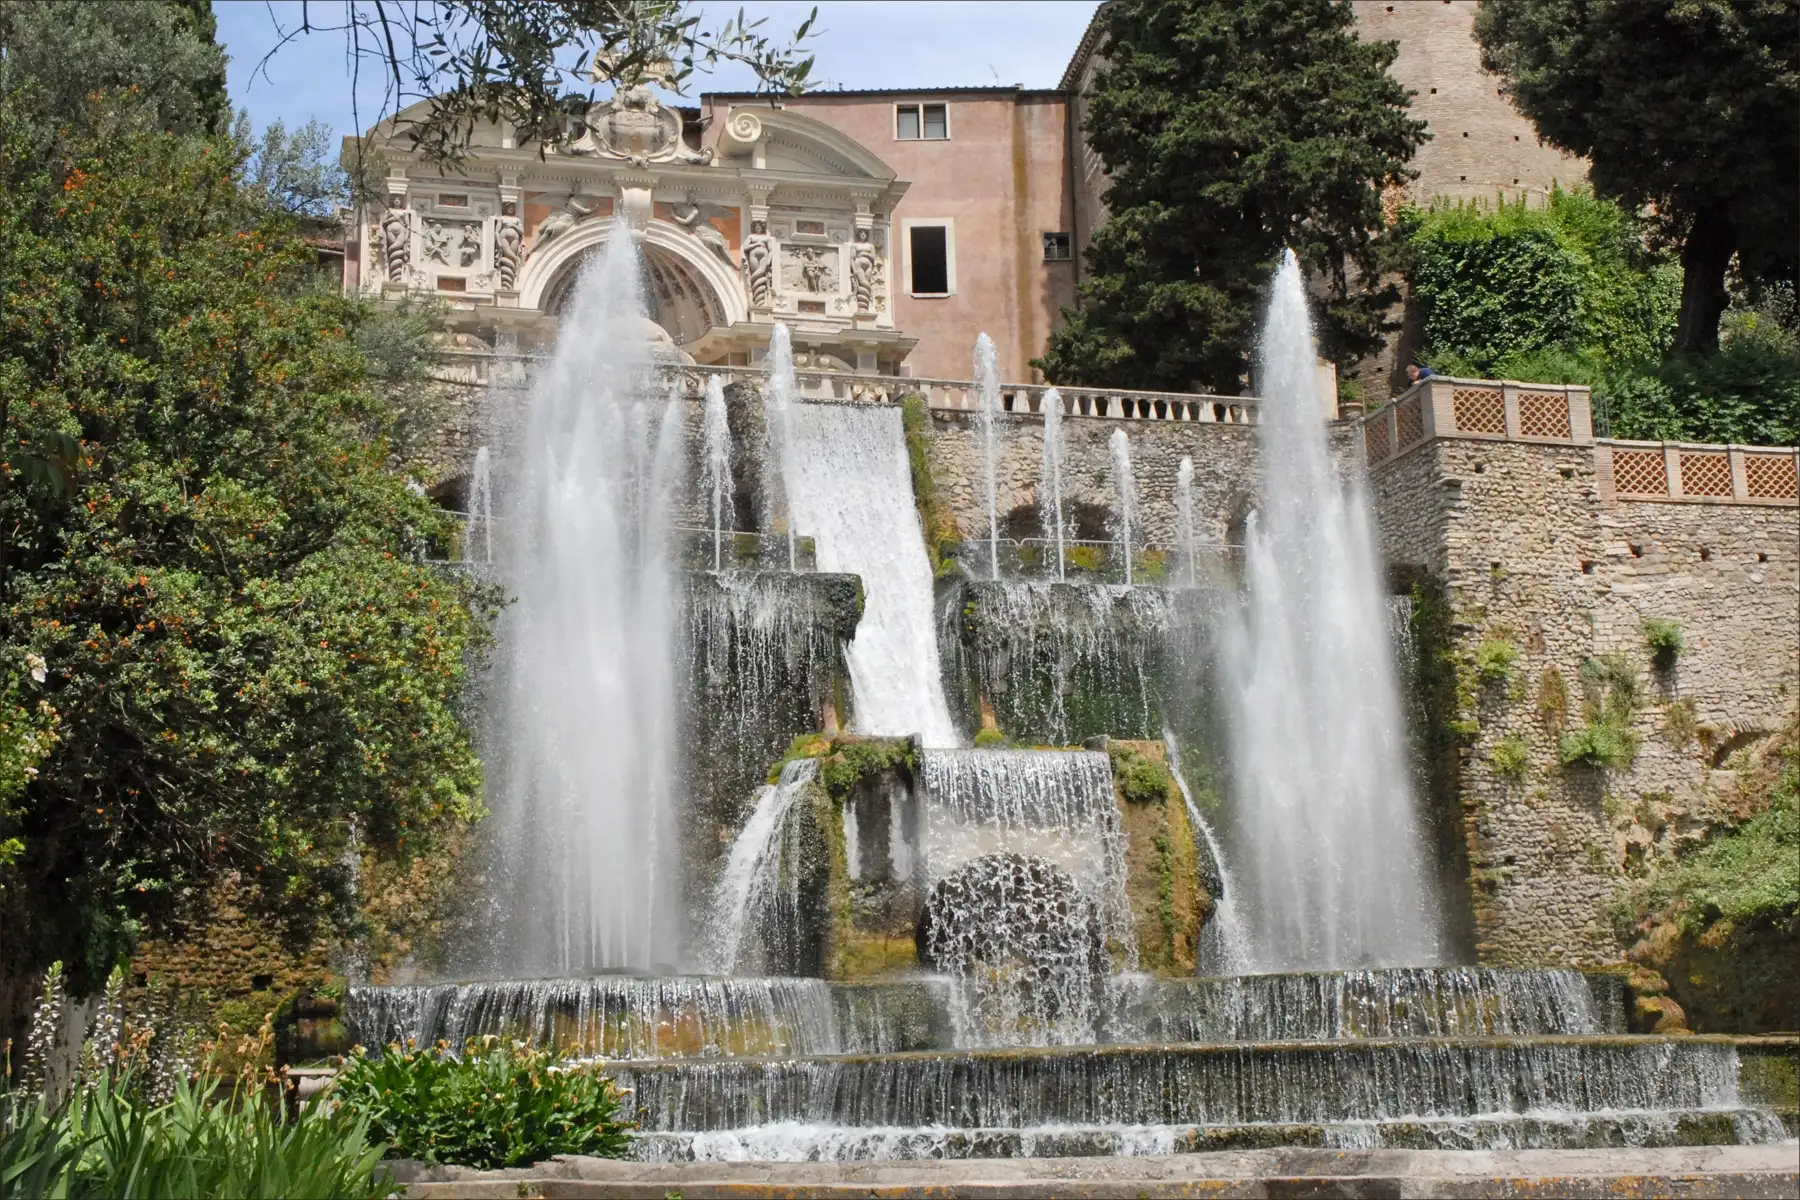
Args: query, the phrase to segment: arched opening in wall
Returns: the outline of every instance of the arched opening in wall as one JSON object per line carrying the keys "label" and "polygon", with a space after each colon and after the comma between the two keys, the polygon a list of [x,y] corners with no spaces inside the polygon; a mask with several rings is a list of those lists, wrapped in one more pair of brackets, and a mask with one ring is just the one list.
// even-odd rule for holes
{"label": "arched opening in wall", "polygon": [[[712,327],[726,324],[724,305],[698,271],[676,254],[656,245],[645,244],[643,290],[648,317],[665,331],[677,346],[693,342]],[[544,310],[560,318],[586,263],[604,247],[597,245],[564,268],[545,293]]]}

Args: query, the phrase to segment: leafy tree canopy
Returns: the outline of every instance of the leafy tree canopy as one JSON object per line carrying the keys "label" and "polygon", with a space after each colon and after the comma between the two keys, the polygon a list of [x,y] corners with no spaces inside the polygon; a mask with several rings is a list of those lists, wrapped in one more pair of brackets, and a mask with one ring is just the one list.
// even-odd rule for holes
{"label": "leafy tree canopy", "polygon": [[1515,103],[1550,143],[1588,159],[1596,190],[1634,209],[1650,204],[1682,247],[1683,289],[1675,349],[1709,353],[1719,345],[1719,319],[1727,304],[1725,276],[1735,254],[1745,278],[1794,281],[1800,262],[1794,231],[1800,224],[1800,40],[1800,9],[1787,0],[1484,0],[1474,25],[1486,68],[1505,75]]}
{"label": "leafy tree canopy", "polygon": [[1403,227],[1413,259],[1412,290],[1424,309],[1424,359],[1449,374],[1539,378],[1513,373],[1548,351],[1577,359],[1598,372],[1613,363],[1631,363],[1659,355],[1673,329],[1680,274],[1667,254],[1646,250],[1642,222],[1613,203],[1584,193],[1555,190],[1543,208],[1502,201],[1494,207],[1444,204],[1404,214]]}
{"label": "leafy tree canopy", "polygon": [[[485,631],[486,592],[420,561],[422,544],[446,536],[445,517],[388,467],[394,408],[368,380],[368,309],[317,285],[310,252],[265,192],[244,186],[245,152],[202,120],[171,119],[187,102],[154,84],[167,61],[144,61],[143,76],[71,99],[21,72],[9,56],[0,113],[0,571],[0,847],[0,985],[68,960],[76,989],[94,987],[136,929],[165,927],[225,875],[240,875],[257,910],[300,938],[347,919],[356,849],[404,859],[478,813],[479,768],[458,700]],[[9,34],[28,24],[8,8]]]}
{"label": "leafy tree canopy", "polygon": [[814,60],[799,51],[817,15],[814,8],[788,40],[770,35],[764,18],[749,20],[743,12],[712,29],[681,0],[442,0],[426,5],[407,0],[339,0],[303,6],[300,24],[285,30],[283,41],[323,31],[343,34],[352,60],[384,75],[389,83],[382,116],[391,116],[416,101],[427,101],[424,116],[407,120],[403,131],[427,159],[453,165],[465,159],[471,133],[478,124],[499,123],[511,127],[518,145],[557,148],[580,136],[582,119],[597,96],[595,83],[654,81],[677,89],[695,72],[727,61],[749,66],[763,86],[778,94],[796,94],[805,88]]}
{"label": "leafy tree canopy", "polygon": [[1094,234],[1078,299],[1038,364],[1054,382],[1237,392],[1242,386],[1256,314],[1283,248],[1291,246],[1323,288],[1320,334],[1328,355],[1351,362],[1374,347],[1396,290],[1369,285],[1377,275],[1382,189],[1412,177],[1407,164],[1425,136],[1423,123],[1407,115],[1407,92],[1387,73],[1396,44],[1359,42],[1350,7],[1325,0],[1119,0],[1103,9],[1102,69],[1096,75],[1083,130],[1109,172],[1108,221]]}

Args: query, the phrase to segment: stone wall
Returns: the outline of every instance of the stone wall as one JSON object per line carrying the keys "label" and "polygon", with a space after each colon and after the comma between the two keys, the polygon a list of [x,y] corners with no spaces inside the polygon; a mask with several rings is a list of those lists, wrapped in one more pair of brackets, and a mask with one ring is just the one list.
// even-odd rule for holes
{"label": "stone wall", "polygon": [[[1372,484],[1389,561],[1418,568],[1439,585],[1448,611],[1448,643],[1422,649],[1456,668],[1453,711],[1434,713],[1463,743],[1450,768],[1462,803],[1480,958],[1487,963],[1601,963],[1622,954],[1610,913],[1628,873],[1700,836],[1731,815],[1738,797],[1734,764],[1792,716],[1800,677],[1800,509],[1770,505],[1606,501],[1597,482],[1592,446],[1449,439],[1430,441],[1375,470]],[[1615,770],[1559,763],[1559,737],[1583,725],[1585,663],[1607,654],[1630,666],[1638,698],[1630,724],[1641,745],[1631,766]],[[1642,626],[1652,619],[1678,622],[1686,648],[1670,671],[1655,669]],[[1474,664],[1482,647],[1503,641],[1518,653],[1505,676],[1484,682]],[[1508,750],[1525,749],[1524,771],[1504,769]]]}

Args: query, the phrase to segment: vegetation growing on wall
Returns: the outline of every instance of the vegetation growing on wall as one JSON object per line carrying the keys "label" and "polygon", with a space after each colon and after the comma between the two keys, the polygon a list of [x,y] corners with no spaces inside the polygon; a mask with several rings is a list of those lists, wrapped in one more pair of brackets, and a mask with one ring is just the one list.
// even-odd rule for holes
{"label": "vegetation growing on wall", "polygon": [[1579,765],[1597,769],[1622,770],[1636,760],[1640,739],[1632,725],[1639,702],[1637,672],[1628,659],[1616,652],[1587,660],[1580,671],[1584,689],[1583,726],[1562,735],[1558,745],[1559,760],[1566,766]]}
{"label": "vegetation growing on wall", "polygon": [[1107,747],[1115,782],[1125,799],[1134,803],[1163,803],[1175,781],[1165,762],[1148,757],[1136,747],[1122,741],[1110,741]]}
{"label": "vegetation growing on wall", "polygon": [[960,538],[951,510],[941,497],[932,474],[928,448],[931,434],[929,409],[921,396],[907,396],[902,402],[902,418],[914,496],[928,553],[935,575],[943,575],[955,569],[949,550]]}
{"label": "vegetation growing on wall", "polygon": [[1618,914],[1632,959],[1662,974],[1697,1030],[1708,1032],[1757,1032],[1800,1028],[1800,997],[1795,964],[1800,962],[1800,728],[1791,723],[1738,776],[1738,809],[1750,815],[1713,832],[1704,842],[1675,856],[1651,858],[1628,884]]}

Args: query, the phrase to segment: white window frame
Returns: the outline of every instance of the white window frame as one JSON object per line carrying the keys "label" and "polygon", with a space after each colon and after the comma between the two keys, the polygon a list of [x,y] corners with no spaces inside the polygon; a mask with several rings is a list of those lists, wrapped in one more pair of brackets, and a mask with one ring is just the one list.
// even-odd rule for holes
{"label": "white window frame", "polygon": [[[918,217],[902,219],[903,268],[907,285],[907,294],[911,297],[937,299],[957,295],[957,286],[954,219],[946,217]],[[945,231],[946,281],[947,290],[943,292],[919,292],[911,290],[913,274],[911,258],[912,230],[915,226],[942,227]]]}
{"label": "white window frame", "polygon": [[[894,141],[927,141],[950,140],[953,136],[950,120],[949,105],[945,102],[914,101],[905,103],[897,103],[893,105],[892,135]],[[927,107],[938,107],[943,109],[945,132],[943,139],[926,137],[925,115],[923,110]],[[912,109],[917,113],[919,133],[918,138],[902,138],[899,133],[898,119],[901,109]]]}

